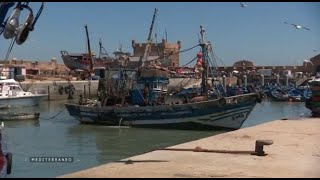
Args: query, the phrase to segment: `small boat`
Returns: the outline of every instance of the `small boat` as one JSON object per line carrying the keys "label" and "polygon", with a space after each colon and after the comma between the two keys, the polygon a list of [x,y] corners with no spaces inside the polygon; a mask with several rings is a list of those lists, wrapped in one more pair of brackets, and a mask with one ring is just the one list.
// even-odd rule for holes
{"label": "small boat", "polygon": [[299,102],[303,102],[307,99],[304,95],[303,91],[298,91],[300,90],[294,88],[292,89],[288,92],[289,100],[290,101]]}
{"label": "small boat", "polygon": [[287,101],[289,100],[289,96],[287,92],[279,88],[272,90],[270,95],[271,99],[273,99],[275,101]]}
{"label": "small boat", "polygon": [[0,112],[0,121],[17,120],[38,120],[40,116],[40,113],[36,112],[37,113],[14,113],[4,112]]}
{"label": "small boat", "polygon": [[8,105],[0,105],[0,110],[5,110],[10,108],[10,106]]}
{"label": "small boat", "polygon": [[10,107],[37,106],[43,98],[49,96],[46,94],[32,94],[34,93],[24,91],[21,87],[19,83],[13,79],[7,79],[5,80],[0,80],[0,106],[1,108]]}

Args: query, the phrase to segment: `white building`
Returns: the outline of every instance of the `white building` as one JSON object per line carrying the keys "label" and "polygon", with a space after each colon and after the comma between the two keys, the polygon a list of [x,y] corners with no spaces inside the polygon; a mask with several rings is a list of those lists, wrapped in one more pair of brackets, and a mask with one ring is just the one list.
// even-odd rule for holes
{"label": "white building", "polygon": [[18,80],[22,78],[25,79],[26,73],[26,67],[23,65],[1,64],[0,65],[0,79],[16,79]]}

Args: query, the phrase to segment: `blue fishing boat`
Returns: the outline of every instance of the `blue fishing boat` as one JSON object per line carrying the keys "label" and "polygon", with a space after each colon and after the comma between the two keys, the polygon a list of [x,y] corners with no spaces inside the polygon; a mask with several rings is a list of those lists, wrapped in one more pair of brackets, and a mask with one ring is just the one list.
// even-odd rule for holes
{"label": "blue fishing boat", "polygon": [[[261,99],[258,93],[252,92],[244,94],[228,96],[218,93],[218,96],[210,96],[208,84],[208,71],[210,62],[208,52],[212,47],[210,43],[204,41],[203,35],[204,31],[201,25],[201,39],[200,44],[202,57],[202,81],[200,93],[186,93],[181,97],[172,97],[168,96],[168,88],[170,71],[155,64],[146,62],[148,51],[150,43],[147,44],[145,55],[143,59],[142,64],[132,82],[123,67],[119,67],[119,74],[116,79],[106,79],[105,82],[106,87],[100,92],[104,95],[98,103],[84,103],[81,101],[77,104],[67,103],[65,105],[70,115],[74,117],[82,123],[86,123],[110,125],[121,125],[133,127],[158,128],[191,129],[213,129],[218,128],[239,129],[248,117],[255,106]],[[151,32],[147,41],[150,42]],[[154,18],[150,29],[152,30]]]}
{"label": "blue fishing boat", "polygon": [[275,87],[272,89],[271,90],[269,97],[275,101],[287,101],[300,102],[304,102],[311,97],[312,93],[312,91],[308,88],[304,88],[296,87],[298,88],[292,87],[288,87],[282,86],[284,87]]}
{"label": "blue fishing boat", "polygon": [[276,88],[272,90],[270,95],[269,98],[270,96],[272,100],[277,101],[289,101],[289,96],[287,92],[288,91],[283,90],[285,89],[280,88]]}
{"label": "blue fishing boat", "polygon": [[307,100],[305,106],[307,108],[311,111],[313,117],[320,117],[320,75],[317,73],[316,77],[309,81],[311,88],[310,89],[312,92],[312,97]]}
{"label": "blue fishing boat", "polygon": [[289,100],[294,101],[300,102],[304,102],[310,98],[312,94],[312,91],[309,89],[302,89],[294,88],[292,89],[288,92]]}

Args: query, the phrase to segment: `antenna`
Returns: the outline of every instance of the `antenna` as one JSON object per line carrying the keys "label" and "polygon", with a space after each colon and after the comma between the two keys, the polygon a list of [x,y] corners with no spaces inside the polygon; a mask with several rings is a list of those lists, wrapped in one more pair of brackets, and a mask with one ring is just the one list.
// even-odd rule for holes
{"label": "antenna", "polygon": [[101,38],[99,38],[99,59],[101,59],[101,53],[102,45]]}
{"label": "antenna", "polygon": [[165,40],[167,44],[168,37],[167,36],[167,31],[165,27]]}
{"label": "antenna", "polygon": [[205,30],[204,30],[202,25],[200,25],[200,30],[201,28],[200,32],[201,38],[201,43],[204,43],[204,34]]}

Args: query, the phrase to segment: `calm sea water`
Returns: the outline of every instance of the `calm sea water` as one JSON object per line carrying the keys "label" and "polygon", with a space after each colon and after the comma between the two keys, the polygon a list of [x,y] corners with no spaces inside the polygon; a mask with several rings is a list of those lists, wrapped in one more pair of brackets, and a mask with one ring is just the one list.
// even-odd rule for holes
{"label": "calm sea water", "polygon": [[[175,130],[144,129],[140,128],[125,128],[88,125],[81,125],[76,120],[69,116],[66,110],[62,111],[59,115],[52,119],[49,119],[58,113],[64,108],[63,104],[68,101],[49,102],[44,101],[37,107],[28,108],[15,110],[15,111],[28,112],[36,111],[41,112],[40,119],[35,121],[5,122],[5,130],[6,144],[8,151],[13,153],[13,165],[12,174],[7,177],[53,177],[89,168],[125,158],[135,155],[157,148],[162,148],[218,134],[225,131],[197,131]],[[247,127],[282,118],[289,117],[297,117],[302,116],[306,117],[310,115],[310,111],[305,108],[305,103],[289,102],[269,102],[267,101],[257,105],[242,127]],[[36,163],[28,161],[30,157],[40,157],[38,156],[55,157],[73,157],[75,161],[71,163]]]}

